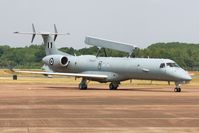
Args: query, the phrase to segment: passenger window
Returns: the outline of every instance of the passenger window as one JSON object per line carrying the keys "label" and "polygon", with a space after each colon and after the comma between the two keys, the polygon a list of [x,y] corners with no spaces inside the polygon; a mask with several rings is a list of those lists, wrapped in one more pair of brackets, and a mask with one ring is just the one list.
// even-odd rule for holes
{"label": "passenger window", "polygon": [[165,63],[161,63],[163,64],[160,64],[160,68],[164,68],[165,67]]}

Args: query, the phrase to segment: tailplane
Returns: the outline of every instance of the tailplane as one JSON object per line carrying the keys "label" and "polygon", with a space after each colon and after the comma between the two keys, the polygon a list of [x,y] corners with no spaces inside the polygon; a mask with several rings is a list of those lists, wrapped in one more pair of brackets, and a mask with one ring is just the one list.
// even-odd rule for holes
{"label": "tailplane", "polygon": [[55,23],[54,26],[54,32],[36,32],[34,24],[32,24],[32,28],[33,32],[13,32],[16,34],[25,34],[32,35],[31,43],[33,43],[34,40],[36,35],[41,35],[43,39],[43,42],[45,46],[45,49],[46,55],[59,54],[67,54],[65,53],[64,53],[58,50],[55,46],[55,42],[59,34],[60,35],[69,35],[69,33],[65,34],[61,33],[58,33]]}

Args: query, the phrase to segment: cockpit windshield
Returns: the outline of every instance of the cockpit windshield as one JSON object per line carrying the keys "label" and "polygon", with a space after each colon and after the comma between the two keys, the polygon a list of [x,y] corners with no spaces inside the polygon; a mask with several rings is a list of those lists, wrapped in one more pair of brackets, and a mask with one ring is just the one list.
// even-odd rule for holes
{"label": "cockpit windshield", "polygon": [[160,68],[163,68],[167,66],[170,67],[180,67],[175,63],[161,63],[160,66]]}
{"label": "cockpit windshield", "polygon": [[180,67],[175,63],[166,63],[167,66],[172,67]]}

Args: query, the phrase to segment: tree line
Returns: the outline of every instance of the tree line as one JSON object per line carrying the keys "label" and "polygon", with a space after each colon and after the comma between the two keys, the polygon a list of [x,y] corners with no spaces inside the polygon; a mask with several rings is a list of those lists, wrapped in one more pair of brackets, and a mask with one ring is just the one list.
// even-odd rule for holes
{"label": "tree line", "polygon": [[[190,70],[199,70],[199,55],[198,57],[199,49],[199,44],[191,44],[175,42],[170,42],[172,43],[159,43],[153,44],[148,47],[144,49],[140,49],[133,51],[135,52],[131,55],[133,59],[135,57],[140,58],[166,58],[171,59],[175,61],[182,67],[185,69]],[[37,69],[42,67],[43,66],[42,59],[45,55],[44,45],[32,45],[21,48],[15,48],[5,45],[4,46],[0,46],[0,68],[7,68],[8,66],[12,66],[15,68]],[[71,47],[70,48],[66,47],[64,48],[60,48],[61,51],[66,52],[72,55],[94,55],[98,52],[98,48],[96,47],[84,48],[78,50]],[[105,49],[108,56],[115,57],[127,57],[128,53],[121,52],[109,49]],[[105,56],[104,52],[100,51],[99,56]]]}

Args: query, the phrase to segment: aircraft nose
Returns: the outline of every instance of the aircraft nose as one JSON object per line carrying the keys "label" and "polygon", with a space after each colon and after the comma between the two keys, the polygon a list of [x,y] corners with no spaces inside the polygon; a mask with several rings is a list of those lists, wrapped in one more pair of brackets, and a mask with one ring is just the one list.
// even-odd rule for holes
{"label": "aircraft nose", "polygon": [[183,71],[185,72],[182,72],[179,76],[181,80],[186,81],[188,82],[192,80],[192,79],[188,72],[187,71]]}
{"label": "aircraft nose", "polygon": [[192,79],[188,72],[182,69],[177,69],[179,70],[171,71],[167,71],[168,74],[174,78],[176,79],[174,80],[178,80],[188,82],[192,80]]}
{"label": "aircraft nose", "polygon": [[184,75],[184,80],[187,81],[191,81],[192,79],[188,72],[187,71],[185,77]]}

